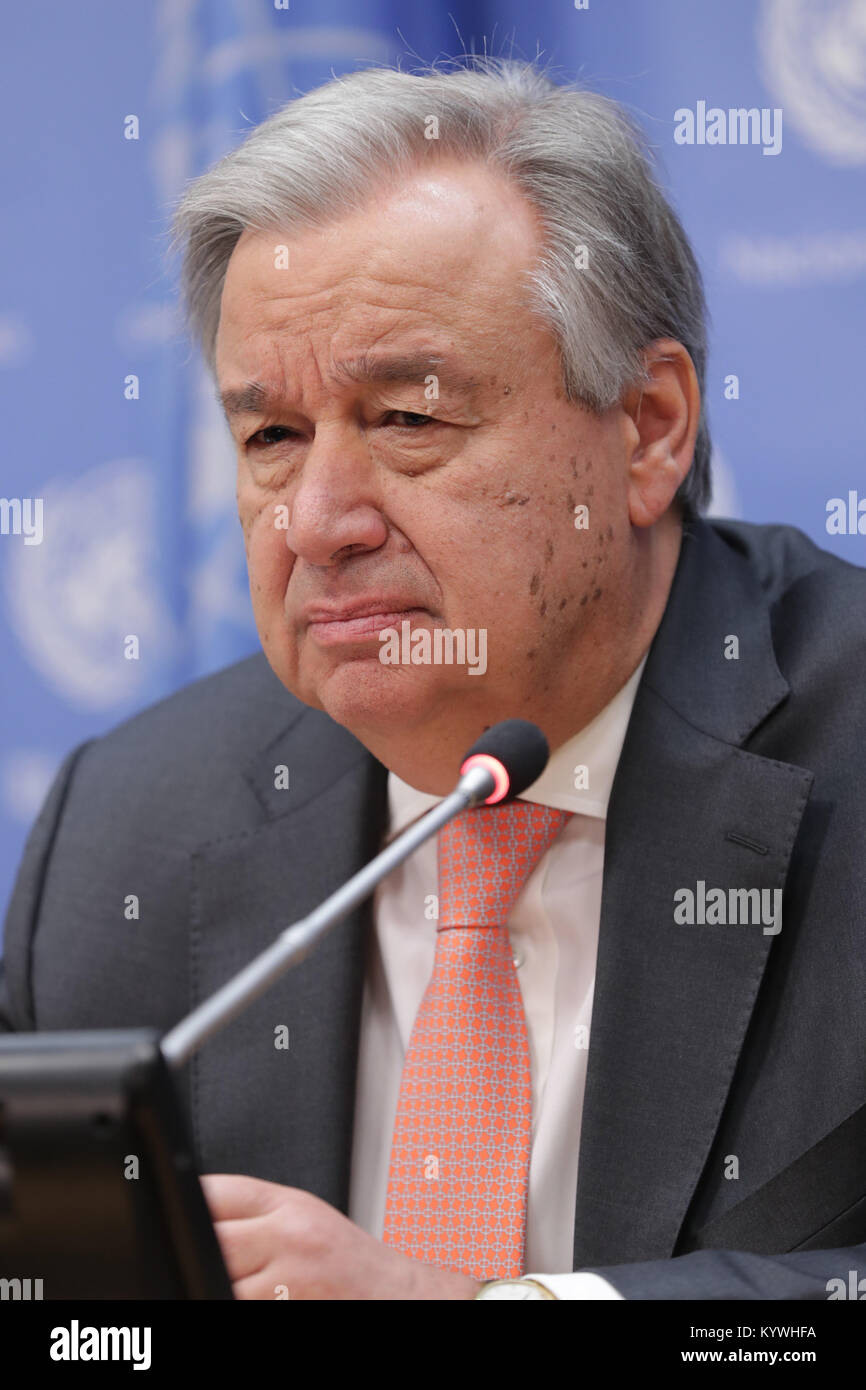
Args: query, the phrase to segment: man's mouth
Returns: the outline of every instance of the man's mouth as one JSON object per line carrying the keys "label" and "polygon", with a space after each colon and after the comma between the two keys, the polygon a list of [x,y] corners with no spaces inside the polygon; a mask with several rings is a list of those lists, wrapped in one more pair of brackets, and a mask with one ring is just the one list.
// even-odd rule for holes
{"label": "man's mouth", "polygon": [[310,607],[307,615],[307,634],[322,646],[348,642],[368,640],[386,629],[395,627],[399,629],[401,622],[406,621],[415,624],[429,618],[427,610],[416,607],[396,607],[391,600],[358,602],[330,608],[324,605]]}

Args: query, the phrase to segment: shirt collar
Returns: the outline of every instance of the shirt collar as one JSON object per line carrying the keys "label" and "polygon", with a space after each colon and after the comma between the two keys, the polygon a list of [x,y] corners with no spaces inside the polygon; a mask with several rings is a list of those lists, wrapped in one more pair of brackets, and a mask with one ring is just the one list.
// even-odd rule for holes
{"label": "shirt collar", "polygon": [[[604,820],[616,769],[619,760],[635,697],[646,661],[646,654],[628,681],[591,722],[554,751],[542,775],[517,798],[562,810]],[[417,790],[393,773],[388,773],[389,839],[400,832],[444,798]]]}

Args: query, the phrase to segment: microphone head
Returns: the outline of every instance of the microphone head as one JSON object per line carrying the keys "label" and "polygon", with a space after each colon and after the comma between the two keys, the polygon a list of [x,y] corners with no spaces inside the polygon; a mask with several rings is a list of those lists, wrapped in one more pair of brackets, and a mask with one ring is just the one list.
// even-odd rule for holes
{"label": "microphone head", "polygon": [[498,723],[486,730],[466,754],[460,770],[462,775],[477,763],[484,766],[493,773],[497,784],[494,792],[482,803],[488,805],[502,803],[515,798],[541,775],[549,759],[549,747],[545,736],[537,726],[526,720],[515,718]]}

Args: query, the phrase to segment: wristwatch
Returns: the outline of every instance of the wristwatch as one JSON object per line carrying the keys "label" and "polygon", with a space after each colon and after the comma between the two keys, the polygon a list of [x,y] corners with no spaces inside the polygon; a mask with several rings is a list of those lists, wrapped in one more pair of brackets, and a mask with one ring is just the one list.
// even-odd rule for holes
{"label": "wristwatch", "polygon": [[558,1301],[557,1296],[547,1287],[535,1279],[525,1277],[514,1279],[501,1279],[486,1281],[475,1296],[476,1300],[488,1299],[515,1300],[536,1300],[547,1299]]}

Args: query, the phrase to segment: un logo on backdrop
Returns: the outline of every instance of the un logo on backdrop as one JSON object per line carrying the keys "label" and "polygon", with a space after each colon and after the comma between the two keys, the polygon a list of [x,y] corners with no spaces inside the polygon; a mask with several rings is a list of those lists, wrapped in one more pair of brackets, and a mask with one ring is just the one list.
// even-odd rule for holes
{"label": "un logo on backdrop", "polygon": [[831,163],[848,166],[866,162],[866,4],[861,0],[765,0],[758,31],[758,44],[765,80],[785,113],[785,121],[797,128],[804,142]]}
{"label": "un logo on backdrop", "polygon": [[[140,695],[157,681],[161,666],[169,659],[175,644],[175,626],[160,588],[157,544],[155,483],[149,465],[141,459],[116,459],[74,478],[55,481],[43,487],[45,544],[7,548],[5,578],[8,619],[30,662],[52,688],[71,703],[85,710],[103,710]],[[127,637],[138,638],[138,656],[130,659]]]}

